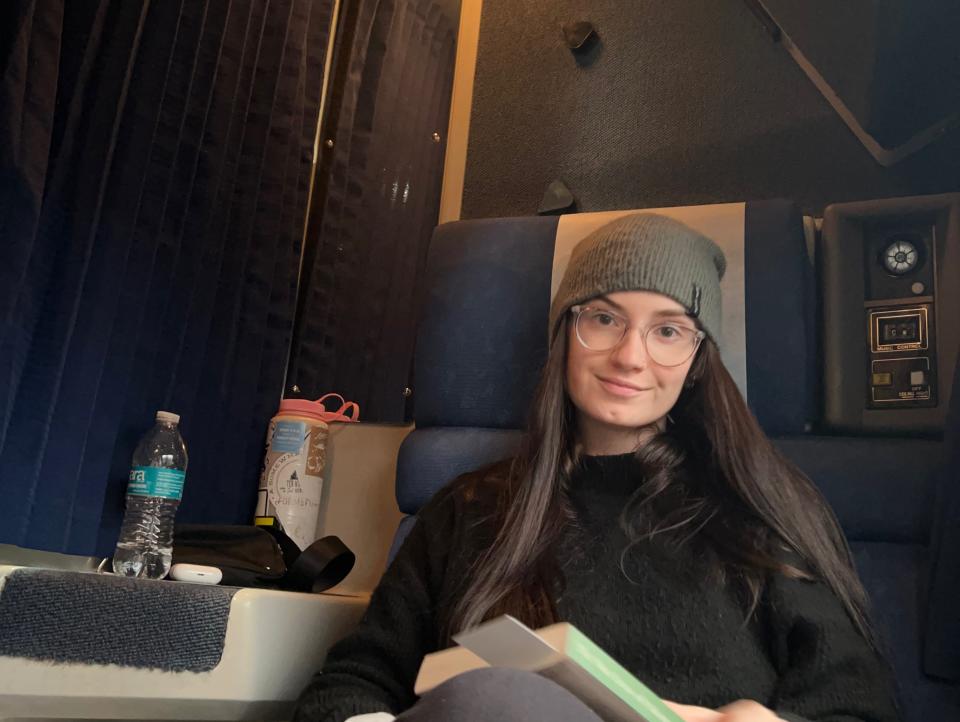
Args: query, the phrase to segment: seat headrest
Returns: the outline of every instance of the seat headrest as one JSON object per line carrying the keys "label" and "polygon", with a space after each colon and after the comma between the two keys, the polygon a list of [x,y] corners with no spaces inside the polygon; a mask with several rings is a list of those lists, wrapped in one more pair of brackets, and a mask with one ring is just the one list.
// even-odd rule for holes
{"label": "seat headrest", "polygon": [[415,430],[406,437],[400,447],[397,464],[397,500],[400,511],[413,515],[438,491],[453,479],[462,474],[513,456],[518,452],[522,432],[517,430],[462,428],[432,428]]}
{"label": "seat headrest", "polygon": [[[435,231],[428,258],[425,297],[415,356],[415,420],[418,426],[470,426],[494,428],[520,428],[547,352],[548,305],[574,245],[591,231],[625,212],[620,211],[562,216],[470,220],[441,225]],[[810,418],[813,392],[812,363],[812,277],[804,239],[802,219],[795,205],[787,200],[648,210],[682,220],[719,244],[727,258],[727,272],[723,281],[723,339],[720,353],[763,427],[771,434],[801,433]]]}

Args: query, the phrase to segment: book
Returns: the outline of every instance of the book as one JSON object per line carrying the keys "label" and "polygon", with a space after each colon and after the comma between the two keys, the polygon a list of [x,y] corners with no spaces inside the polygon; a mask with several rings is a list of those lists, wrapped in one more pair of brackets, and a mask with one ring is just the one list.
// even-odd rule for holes
{"label": "book", "polygon": [[554,681],[575,695],[606,722],[682,722],[681,718],[663,703],[659,697],[575,627],[568,623],[557,623],[534,631],[511,616],[505,615],[454,636],[458,646],[427,655],[422,662],[415,685],[416,694],[421,695],[458,674],[487,666],[504,667],[535,672]]}

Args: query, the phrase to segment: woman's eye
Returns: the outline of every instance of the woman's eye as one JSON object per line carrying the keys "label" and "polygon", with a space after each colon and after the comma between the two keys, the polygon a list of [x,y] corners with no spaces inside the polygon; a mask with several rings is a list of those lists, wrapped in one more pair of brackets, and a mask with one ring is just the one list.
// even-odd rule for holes
{"label": "woman's eye", "polygon": [[594,315],[594,321],[600,325],[607,326],[611,326],[617,324],[617,319],[609,313],[599,312]]}
{"label": "woman's eye", "polygon": [[658,337],[664,340],[675,340],[682,337],[684,329],[672,326],[666,325],[664,326],[660,326],[655,329],[655,332]]}

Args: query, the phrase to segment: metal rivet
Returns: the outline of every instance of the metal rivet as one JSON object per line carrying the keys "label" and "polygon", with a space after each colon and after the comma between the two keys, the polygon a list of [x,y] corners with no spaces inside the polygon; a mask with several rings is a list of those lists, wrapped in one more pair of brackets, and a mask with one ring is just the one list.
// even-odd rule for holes
{"label": "metal rivet", "polygon": [[436,132],[435,131],[432,135],[432,139],[434,143],[440,143],[441,139],[440,133]]}
{"label": "metal rivet", "polygon": [[409,387],[405,387],[403,391],[403,396],[407,398],[408,398],[412,395],[413,391]]}
{"label": "metal rivet", "polygon": [[337,247],[337,252],[343,252],[344,247],[342,244],[338,244]]}
{"label": "metal rivet", "polygon": [[333,139],[327,139],[325,142],[325,146],[328,148],[332,148],[334,147],[334,143]]}
{"label": "metal rivet", "polygon": [[291,388],[291,392],[294,393],[300,393],[301,389],[298,385],[294,384]]}
{"label": "metal rivet", "polygon": [[921,295],[925,291],[925,287],[923,283],[919,282],[914,282],[911,287],[911,291],[916,295]]}

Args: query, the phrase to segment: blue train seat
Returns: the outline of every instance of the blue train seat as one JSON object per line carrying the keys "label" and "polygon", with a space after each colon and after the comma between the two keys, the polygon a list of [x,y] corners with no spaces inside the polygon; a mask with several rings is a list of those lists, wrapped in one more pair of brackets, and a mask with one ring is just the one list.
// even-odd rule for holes
{"label": "blue train seat", "polygon": [[[958,635],[960,624],[943,601],[957,589],[960,504],[956,476],[947,480],[943,443],[937,440],[828,437],[811,435],[817,408],[818,376],[815,346],[814,279],[802,217],[793,202],[778,200],[657,210],[691,225],[715,240],[727,254],[728,270],[724,280],[723,357],[763,429],[820,487],[838,515],[875,608],[875,619],[888,645],[901,689],[905,721],[960,719],[960,644],[948,649],[936,640]],[[459,474],[511,455],[517,447],[524,416],[547,351],[547,318],[551,296],[572,244],[617,213],[591,213],[566,216],[469,220],[438,226],[428,256],[425,297],[417,341],[414,375],[415,428],[405,440],[398,455],[396,487],[398,506],[405,513],[391,551],[391,558],[414,521],[413,515],[437,490]]]}

